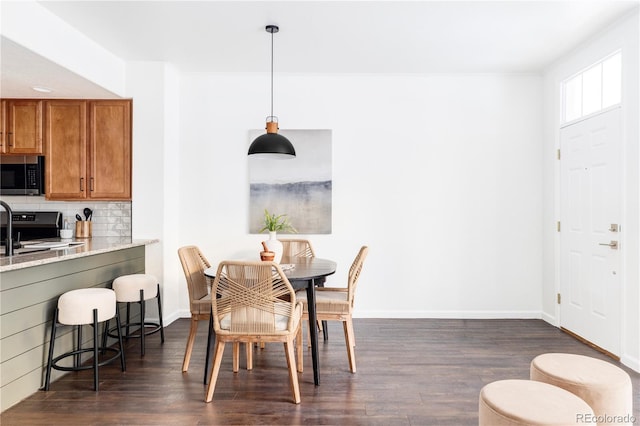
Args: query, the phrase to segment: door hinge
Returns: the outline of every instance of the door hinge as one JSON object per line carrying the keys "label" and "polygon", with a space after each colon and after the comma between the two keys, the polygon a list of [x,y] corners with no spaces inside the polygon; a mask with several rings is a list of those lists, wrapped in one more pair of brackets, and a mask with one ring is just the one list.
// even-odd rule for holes
{"label": "door hinge", "polygon": [[560,160],[561,158],[561,150],[559,149],[557,149],[557,160]]}
{"label": "door hinge", "polygon": [[561,304],[561,294],[559,293],[557,293],[557,304]]}
{"label": "door hinge", "polygon": [[561,232],[561,222],[559,221],[557,221],[557,232]]}

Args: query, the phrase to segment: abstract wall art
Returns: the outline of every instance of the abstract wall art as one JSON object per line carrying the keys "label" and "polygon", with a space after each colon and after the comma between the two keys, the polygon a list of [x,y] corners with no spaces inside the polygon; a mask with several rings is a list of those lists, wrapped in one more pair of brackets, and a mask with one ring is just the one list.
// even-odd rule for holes
{"label": "abstract wall art", "polygon": [[[331,130],[280,130],[279,133],[291,141],[296,151],[296,157],[288,160],[254,158],[248,155],[249,167],[249,233],[258,233],[263,225],[264,209],[273,214],[286,214],[290,222],[300,234],[332,234],[332,163]],[[265,131],[263,130],[250,130],[248,144]]]}

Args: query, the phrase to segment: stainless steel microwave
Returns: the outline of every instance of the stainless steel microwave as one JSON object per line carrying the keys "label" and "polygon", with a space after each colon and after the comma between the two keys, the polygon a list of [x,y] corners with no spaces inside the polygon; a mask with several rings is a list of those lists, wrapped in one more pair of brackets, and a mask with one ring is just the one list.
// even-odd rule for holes
{"label": "stainless steel microwave", "polygon": [[44,186],[44,156],[33,156],[11,157],[8,156],[0,158],[0,195],[42,195],[45,193]]}

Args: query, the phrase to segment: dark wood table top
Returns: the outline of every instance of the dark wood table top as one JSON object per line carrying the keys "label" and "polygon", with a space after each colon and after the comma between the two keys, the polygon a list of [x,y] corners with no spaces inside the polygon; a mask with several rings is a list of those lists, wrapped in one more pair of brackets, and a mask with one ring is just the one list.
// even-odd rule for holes
{"label": "dark wood table top", "polygon": [[[283,258],[280,263],[284,273],[290,281],[308,281],[322,278],[335,273],[337,265],[335,261],[314,257],[310,258]],[[211,267],[204,271],[205,277],[214,278],[217,271],[217,267]],[[289,264],[293,264],[294,268],[288,269],[285,267]]]}
{"label": "dark wood table top", "polygon": [[322,278],[335,273],[337,267],[336,262],[326,259],[312,257],[310,258],[283,258],[279,264],[282,265],[292,264],[295,266],[291,269],[284,270],[285,274],[290,281],[304,280],[305,281]]}

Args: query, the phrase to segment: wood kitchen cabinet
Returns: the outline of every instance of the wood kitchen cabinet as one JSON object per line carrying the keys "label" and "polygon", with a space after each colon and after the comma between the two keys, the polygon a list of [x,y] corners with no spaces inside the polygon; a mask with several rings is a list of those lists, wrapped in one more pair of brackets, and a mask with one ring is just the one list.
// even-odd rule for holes
{"label": "wood kitchen cabinet", "polygon": [[5,143],[6,137],[6,100],[0,100],[0,154],[5,153],[6,141]]}
{"label": "wood kitchen cabinet", "polygon": [[103,100],[89,102],[89,118],[90,122],[89,131],[90,138],[89,149],[90,156],[89,167],[89,188],[90,198],[97,199],[131,199],[131,176],[132,170],[131,147],[131,100],[115,101]]}
{"label": "wood kitchen cabinet", "polygon": [[55,101],[46,101],[45,108],[44,132],[45,136],[45,194],[47,199],[66,200],[81,200],[87,198],[86,194],[87,154],[88,149],[87,136],[87,101],[57,100]]}
{"label": "wood kitchen cabinet", "polygon": [[45,101],[45,148],[46,198],[53,200],[80,200],[84,199],[103,200],[131,200],[131,100],[105,100],[93,101],[71,100]]}
{"label": "wood kitchen cabinet", "polygon": [[2,116],[0,119],[0,130],[2,133],[0,140],[0,154],[7,155],[41,155],[43,152],[43,120],[42,116],[43,108],[43,100],[2,99]]}

